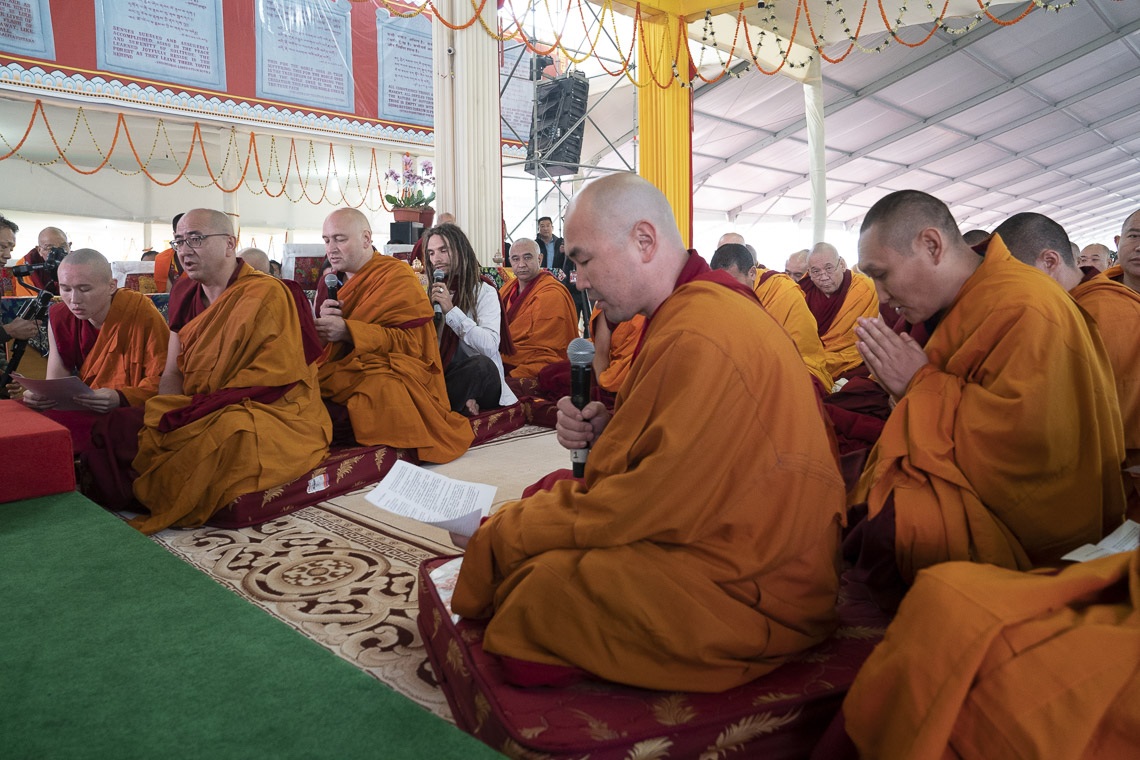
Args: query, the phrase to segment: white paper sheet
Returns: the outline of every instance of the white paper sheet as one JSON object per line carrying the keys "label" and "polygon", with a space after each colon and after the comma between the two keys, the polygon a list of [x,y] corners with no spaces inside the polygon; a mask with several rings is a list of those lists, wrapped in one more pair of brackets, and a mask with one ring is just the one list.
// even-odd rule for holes
{"label": "white paper sheet", "polygon": [[1127,519],[1122,525],[1095,545],[1087,544],[1063,556],[1063,560],[1082,562],[1136,550],[1140,544],[1140,524]]}
{"label": "white paper sheet", "polygon": [[384,478],[366,497],[367,501],[384,510],[442,528],[456,534],[469,537],[478,529],[481,518],[487,514],[493,502],[497,487],[490,485],[456,480],[399,460]]}
{"label": "white paper sheet", "polygon": [[27,378],[19,373],[13,373],[12,378],[27,390],[56,401],[55,410],[66,411],[86,410],[87,408],[73,401],[73,397],[92,394],[92,389],[77,377],[71,376],[65,378],[45,380]]}

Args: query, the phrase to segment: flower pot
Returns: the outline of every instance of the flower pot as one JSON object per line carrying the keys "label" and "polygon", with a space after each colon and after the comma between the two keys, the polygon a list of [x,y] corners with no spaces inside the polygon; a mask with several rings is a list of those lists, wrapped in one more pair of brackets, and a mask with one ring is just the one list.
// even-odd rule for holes
{"label": "flower pot", "polygon": [[419,222],[421,214],[421,209],[417,208],[393,208],[393,218],[397,222]]}
{"label": "flower pot", "polygon": [[420,212],[419,219],[425,230],[431,228],[435,217],[435,210],[431,207],[426,207]]}

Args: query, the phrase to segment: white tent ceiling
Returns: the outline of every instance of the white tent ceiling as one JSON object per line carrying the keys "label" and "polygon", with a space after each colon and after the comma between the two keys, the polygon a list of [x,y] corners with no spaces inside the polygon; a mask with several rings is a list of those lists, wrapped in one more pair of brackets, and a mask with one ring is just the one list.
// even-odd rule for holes
{"label": "white tent ceiling", "polygon": [[[1056,218],[1078,243],[1111,242],[1125,216],[1140,205],[1140,0],[1084,0],[1056,14],[1037,10],[1011,27],[985,21],[961,37],[938,31],[926,44],[911,49],[894,41],[878,54],[855,51],[840,63],[822,65],[826,126],[827,208],[829,224],[856,230],[867,207],[888,191],[908,187],[926,190],[946,200],[963,228],[992,228],[1011,213],[1033,209]],[[793,78],[750,73],[695,87],[693,148],[694,202],[696,217],[748,223],[778,219],[805,220],[810,216],[808,156],[803,86]],[[167,190],[141,178],[104,170],[92,181],[58,164],[44,168],[14,158],[1,162],[0,208],[136,220],[162,220],[190,204],[221,205],[218,189],[196,189],[184,181]],[[245,225],[315,229],[330,207],[308,203],[295,186],[290,191],[296,203],[241,191],[238,204]],[[592,116],[629,163],[635,163],[633,88],[626,84],[609,93]],[[0,97],[0,133],[13,144],[27,125],[30,101]],[[626,168],[593,126],[589,124],[582,157],[612,168]],[[68,150],[72,159],[92,167],[101,160],[81,125]],[[51,161],[56,153],[42,127],[20,151],[30,161]],[[229,128],[220,124],[205,137],[216,172]],[[113,116],[91,108],[89,118],[103,145],[113,130]],[[1021,13],[1027,0],[991,4],[994,12],[1009,20]],[[75,105],[52,106],[53,125],[71,127]],[[174,145],[187,145],[190,128],[165,119]],[[153,115],[129,114],[140,134],[154,135]],[[827,0],[809,0],[816,20],[829,18]],[[883,33],[859,39],[863,47],[874,48],[885,39]],[[595,82],[595,100],[613,84],[604,77]],[[910,41],[922,37],[920,28],[904,28],[899,35]],[[834,1],[838,7],[860,8],[859,0]],[[733,34],[719,32],[717,42],[726,47]],[[841,37],[833,19],[826,39]],[[718,25],[735,19],[733,10],[717,18]],[[841,55],[847,44],[829,47],[829,55]],[[338,166],[346,167],[345,148],[338,149]],[[977,0],[952,0],[966,10]],[[778,0],[781,8],[795,8],[795,0]],[[805,43],[803,23],[796,40]],[[327,135],[315,139],[327,149]],[[911,10],[906,21],[921,21]]]}

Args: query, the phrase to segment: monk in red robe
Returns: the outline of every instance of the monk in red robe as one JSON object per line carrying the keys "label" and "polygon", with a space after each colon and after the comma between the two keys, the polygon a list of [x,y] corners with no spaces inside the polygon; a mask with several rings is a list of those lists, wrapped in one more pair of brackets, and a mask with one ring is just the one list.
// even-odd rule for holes
{"label": "monk in red robe", "polygon": [[[1126,452],[1125,468],[1140,467],[1140,339],[1140,294],[1106,277],[1093,267],[1078,268],[1067,246],[1069,239],[1062,226],[1044,215],[1026,212],[1015,215],[1001,224],[996,230],[1015,258],[1043,271],[1068,291],[1079,306],[1096,321],[1098,337],[1103,341],[1112,366],[1123,423]],[[1132,477],[1125,477],[1125,484],[1130,506],[1140,508],[1140,494]]]}
{"label": "monk in red robe", "polygon": [[[318,306],[317,331],[327,344],[320,359],[320,386],[338,426],[338,441],[345,435],[362,444],[416,449],[420,460],[441,463],[456,459],[468,449],[475,435],[467,418],[450,409],[431,304],[413,269],[403,261],[374,252],[368,218],[356,209],[339,209],[328,216],[322,229],[331,270],[344,281],[335,300],[330,298],[323,279],[318,285],[316,300]],[[339,432],[345,420],[350,424],[350,431]]]}
{"label": "monk in red robe", "polygon": [[810,310],[817,322],[817,333],[822,343],[825,354],[825,368],[832,378],[838,379],[844,374],[860,368],[863,362],[855,346],[855,329],[857,319],[878,316],[879,303],[874,286],[866,276],[848,270],[834,247],[826,243],[819,243],[813,249],[808,261],[808,277],[799,281]]}
{"label": "monk in red robe", "polygon": [[1069,566],[1059,572],[1023,573],[974,563],[949,563],[921,572],[882,641],[861,669],[843,705],[846,728],[861,757],[889,760],[940,760],[944,758],[1134,758],[1140,737],[1140,549]]}
{"label": "monk in red robe", "polygon": [[567,480],[498,510],[477,530],[467,547],[451,607],[465,617],[488,618],[484,648],[501,656],[515,682],[547,682],[583,671],[600,678],[652,689],[717,692],[750,681],[825,638],[835,625],[837,542],[844,492],[810,380],[790,339],[758,303],[753,292],[686,250],[665,197],[637,175],[614,174],[586,186],[572,201],[565,219],[567,251],[577,266],[579,284],[597,295],[609,320],[620,323],[638,314],[648,317],[644,337],[611,413],[597,401],[578,411],[567,398],[559,402],[558,438],[565,447],[578,449],[592,443],[583,481]]}
{"label": "monk in red robe", "polygon": [[926,193],[909,190],[889,194],[865,216],[859,243],[859,266],[874,280],[883,300],[912,325],[937,317],[937,323],[924,349],[907,335],[897,335],[876,319],[860,319],[858,347],[874,377],[897,401],[850,500],[870,515],[849,534],[844,549],[860,573],[882,591],[880,602],[889,607],[920,569],[945,561],[968,559],[1022,570],[1052,562],[1073,548],[1098,539],[1121,524],[1125,502],[1119,466],[1124,457],[1123,430],[1110,365],[1102,343],[1091,333],[1087,316],[1046,275],[1013,259],[998,235],[991,238],[983,259],[965,243],[946,205]]}
{"label": "monk in red robe", "polygon": [[[92,389],[91,393],[75,396],[72,400],[88,411],[57,411],[48,414],[71,430],[76,453],[81,454],[90,447],[90,430],[97,417],[119,407],[140,406],[157,393],[160,377],[166,364],[169,332],[166,322],[151,300],[142,294],[118,288],[108,260],[94,249],[80,249],[69,254],[59,266],[58,279],[63,304],[52,308],[49,318],[49,353],[46,379],[56,379],[76,376]],[[53,400],[27,390],[23,395],[24,403],[34,409],[51,410],[57,403]]]}
{"label": "monk in red robe", "polygon": [[537,242],[523,238],[512,245],[510,255],[511,264],[516,277],[501,288],[500,293],[505,307],[514,351],[501,357],[509,378],[535,378],[545,365],[567,360],[567,347],[570,341],[579,336],[576,311],[568,289],[541,266]]}
{"label": "monk in red robe", "polygon": [[288,483],[315,467],[326,456],[331,435],[331,425],[317,385],[317,347],[315,334],[306,342],[298,304],[279,280],[255,271],[236,256],[236,239],[229,216],[219,211],[198,209],[187,212],[179,222],[176,242],[187,277],[178,281],[171,295],[169,358],[160,382],[159,395],[148,401],[133,468],[139,475],[133,484],[134,495],[150,512],[131,521],[141,532],[152,533],[169,526],[198,526],[237,497]]}

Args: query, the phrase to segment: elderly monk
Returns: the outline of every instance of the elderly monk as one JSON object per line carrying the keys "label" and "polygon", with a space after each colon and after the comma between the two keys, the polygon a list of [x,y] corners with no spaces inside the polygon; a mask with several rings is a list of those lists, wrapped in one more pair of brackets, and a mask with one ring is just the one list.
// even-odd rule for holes
{"label": "elderly monk", "polygon": [[808,249],[803,249],[790,255],[785,264],[785,268],[784,273],[797,282],[801,281],[807,273],[808,267],[808,259],[810,252]]}
{"label": "elderly monk", "polygon": [[817,322],[817,332],[825,352],[824,368],[835,380],[845,373],[860,367],[863,362],[855,346],[854,329],[858,318],[876,316],[879,312],[879,303],[874,286],[866,276],[848,271],[836,249],[827,243],[819,243],[813,248],[808,260],[808,277],[798,283]]}
{"label": "elderly monk", "polygon": [[833,381],[825,366],[826,360],[814,317],[808,309],[800,289],[789,276],[757,265],[753,255],[746,245],[729,243],[721,245],[713,255],[710,266],[713,270],[723,270],[739,282],[754,290],[762,306],[790,335],[811,375],[818,380],[820,390],[824,396],[831,391]]}
{"label": "elderly monk", "polygon": [[938,319],[924,350],[908,335],[897,335],[876,319],[860,319],[858,348],[875,378],[897,400],[850,501],[866,503],[868,518],[855,526],[844,547],[860,573],[881,590],[880,602],[889,605],[922,568],[950,560],[973,560],[1022,570],[1053,562],[1080,544],[1095,542],[1120,525],[1125,503],[1119,463],[1125,458],[1122,425],[1108,357],[1077,305],[1041,272],[1014,259],[998,236],[991,237],[984,259],[967,246],[945,204],[923,192],[909,190],[892,193],[875,204],[864,219],[859,240],[859,264],[874,281],[884,301],[912,324]]}
{"label": "elderly monk", "polygon": [[1103,272],[1109,268],[1112,252],[1107,246],[1098,243],[1094,243],[1086,246],[1080,252],[1077,263],[1079,267],[1093,267],[1099,272]]}
{"label": "elderly monk", "polygon": [[863,665],[843,705],[845,727],[861,757],[888,760],[940,760],[944,758],[1135,758],[1140,728],[1140,549],[1069,566],[1054,574],[1023,573],[974,563],[948,563],[921,573],[882,642]]}
{"label": "elderly monk", "polygon": [[[1064,255],[1068,238],[1062,226],[1042,214],[1024,212],[1007,219],[996,230],[1015,258],[1043,271],[1068,291],[1078,305],[1095,320],[1113,369],[1123,422],[1126,451],[1125,467],[1140,467],[1140,339],[1140,294],[1104,276],[1093,267],[1078,268],[1073,257]],[[1140,504],[1140,493],[1130,477],[1124,480],[1130,499]]]}
{"label": "elderly monk", "polygon": [[[37,237],[37,246],[31,250],[12,266],[39,264],[47,261],[53,250],[62,250],[65,254],[71,251],[71,245],[64,231],[56,227],[46,227],[40,231]],[[49,276],[48,272],[40,270],[32,273],[26,278],[29,283],[35,287],[59,295],[58,284],[57,280]],[[17,282],[14,282],[14,295],[18,297],[32,297],[36,295],[36,291]]]}
{"label": "elderly monk", "polygon": [[260,249],[252,247],[247,247],[238,252],[238,256],[244,262],[257,271],[267,274],[271,274],[270,269],[268,254]]}
{"label": "elderly monk", "polygon": [[[323,223],[323,237],[330,266],[342,284],[336,299],[330,299],[323,279],[318,285],[316,328],[327,345],[320,359],[320,385],[338,428],[338,439],[349,438],[363,444],[415,449],[420,460],[438,463],[450,462],[465,452],[473,440],[472,427],[464,416],[450,410],[431,304],[413,269],[403,261],[373,251],[372,235],[367,216],[353,208],[335,210]],[[340,433],[346,422],[352,431]]]}
{"label": "elderly monk", "polygon": [[134,468],[139,474],[133,485],[134,496],[151,512],[130,522],[146,534],[171,526],[197,526],[237,497],[285,484],[315,467],[326,455],[332,429],[317,386],[314,344],[307,352],[298,305],[280,281],[253,270],[236,257],[236,239],[229,216],[219,211],[195,208],[180,219],[174,243],[187,277],[177,281],[170,300],[170,348],[158,395],[147,402]]}
{"label": "elderly monk", "polygon": [[[73,401],[88,411],[55,412],[51,416],[71,430],[76,453],[84,452],[90,447],[90,431],[96,414],[104,414],[122,406],[141,406],[158,391],[159,379],[166,363],[169,331],[165,320],[149,298],[134,291],[118,289],[110,264],[102,254],[92,249],[79,249],[69,254],[59,266],[58,280],[63,306],[54,306],[49,315],[49,353],[46,377],[52,379],[76,376],[92,389],[91,393],[74,396]],[[49,410],[57,405],[54,401],[27,390],[23,396],[24,403],[34,409]]]}
{"label": "elderly monk", "polygon": [[[835,625],[837,539],[844,494],[814,392],[791,341],[749,290],[686,250],[665,197],[637,175],[618,173],[589,184],[570,204],[565,223],[568,248],[583,285],[596,293],[609,320],[621,323],[640,313],[648,318],[645,335],[611,414],[597,401],[578,411],[566,397],[559,402],[558,438],[568,449],[592,445],[583,481],[563,480],[521,501],[505,505],[477,530],[467,547],[452,605],[461,616],[489,618],[483,647],[502,656],[510,677],[518,683],[552,682],[586,672],[594,676],[644,688],[710,692],[731,688],[767,673],[792,656],[824,639]],[[679,473],[701,472],[699,486]],[[726,435],[723,420],[739,423]],[[709,414],[710,399],[716,399],[717,414]]]}
{"label": "elderly monk", "polygon": [[544,366],[567,359],[567,344],[579,335],[576,310],[568,290],[547,271],[542,269],[537,243],[529,239],[522,239],[511,245],[510,262],[516,277],[499,290],[505,307],[514,349],[513,353],[501,355],[509,378],[536,378]]}
{"label": "elderly monk", "polygon": [[1121,235],[1115,237],[1117,248],[1117,264],[1105,271],[1106,276],[1129,287],[1134,291],[1140,292],[1140,209],[1126,218],[1123,225]]}

